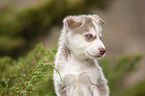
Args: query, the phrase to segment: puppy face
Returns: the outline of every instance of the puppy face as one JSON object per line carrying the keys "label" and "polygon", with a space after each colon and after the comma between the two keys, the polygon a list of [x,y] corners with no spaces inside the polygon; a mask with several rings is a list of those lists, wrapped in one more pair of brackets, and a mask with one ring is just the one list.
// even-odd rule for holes
{"label": "puppy face", "polygon": [[106,52],[105,47],[100,38],[101,38],[102,35],[101,34],[102,28],[100,24],[100,22],[104,22],[96,15],[82,15],[78,16],[71,16],[64,19],[64,26],[67,28],[68,32],[66,37],[69,45],[70,50],[77,56],[80,56],[86,58],[93,58],[97,59],[103,56],[104,56],[105,52]]}

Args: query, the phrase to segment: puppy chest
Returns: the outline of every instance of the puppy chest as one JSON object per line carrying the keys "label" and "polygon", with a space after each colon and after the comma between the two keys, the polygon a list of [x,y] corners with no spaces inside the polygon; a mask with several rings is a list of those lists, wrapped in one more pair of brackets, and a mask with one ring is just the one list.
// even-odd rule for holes
{"label": "puppy chest", "polygon": [[94,63],[93,65],[91,61],[91,64],[90,62],[80,61],[75,58],[69,58],[68,60],[63,63],[65,64],[62,64],[63,69],[62,70],[62,71],[67,72],[84,72],[85,70],[85,72],[89,70],[90,72],[91,70],[94,71],[94,70],[97,71],[97,67]]}
{"label": "puppy chest", "polygon": [[84,84],[97,83],[98,78],[100,78],[100,71],[95,64],[93,65],[94,64],[90,65],[92,66],[88,65],[92,63],[88,62],[82,62],[78,61],[73,58],[70,59],[63,64],[61,68],[62,68],[60,71],[61,76],[62,74],[63,81],[64,81],[69,84]]}
{"label": "puppy chest", "polygon": [[73,74],[66,74],[63,78],[64,81],[66,85],[85,85],[83,84],[88,85],[91,83],[90,76],[85,73],[77,73]]}
{"label": "puppy chest", "polygon": [[72,69],[71,71],[64,74],[63,75],[63,79],[66,84],[70,85],[70,84],[85,85],[89,85],[93,83],[93,84],[97,84],[97,82],[100,77],[100,76],[97,71],[98,70],[91,69],[93,70],[84,70],[76,72],[72,72]]}

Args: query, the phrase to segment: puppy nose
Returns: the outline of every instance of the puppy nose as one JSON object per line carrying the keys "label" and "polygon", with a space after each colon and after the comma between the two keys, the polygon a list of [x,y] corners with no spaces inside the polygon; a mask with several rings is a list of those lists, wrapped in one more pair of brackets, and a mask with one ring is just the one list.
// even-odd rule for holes
{"label": "puppy nose", "polygon": [[107,49],[101,48],[99,48],[99,50],[101,55],[105,54],[106,50]]}

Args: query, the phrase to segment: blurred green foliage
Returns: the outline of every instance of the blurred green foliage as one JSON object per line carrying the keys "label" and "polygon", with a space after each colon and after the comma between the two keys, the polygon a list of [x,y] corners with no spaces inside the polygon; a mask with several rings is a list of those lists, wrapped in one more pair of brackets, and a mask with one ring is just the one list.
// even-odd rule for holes
{"label": "blurred green foliage", "polygon": [[89,10],[89,8],[105,8],[108,1],[111,1],[109,0],[47,0],[45,1],[39,3],[41,4],[36,4],[36,6],[23,8],[19,9],[19,10],[15,8],[7,8],[3,10],[0,10],[0,56],[8,55],[13,57],[17,57],[20,55],[26,54],[26,53],[29,49],[33,47],[32,45],[35,45],[37,39],[46,35],[54,24],[55,26],[61,24],[61,23],[63,19],[66,15],[71,15],[84,14],[88,12]]}
{"label": "blurred green foliage", "polygon": [[[53,62],[55,54],[57,50],[58,49],[46,49],[41,46],[42,45],[37,45],[36,48],[29,53],[25,57],[21,57],[16,60],[12,59],[9,57],[4,57],[0,58],[0,95],[3,96],[55,96],[55,95],[52,78],[53,66]],[[102,58],[99,62],[100,65],[103,69],[105,76],[108,80],[108,83],[111,91],[110,96],[145,96],[145,90],[144,92],[145,86],[145,81],[142,81],[142,82],[132,86],[133,87],[129,88],[122,89],[122,81],[124,78],[124,76],[126,76],[131,72],[134,70],[134,66],[141,60],[143,56],[141,55],[134,55],[130,56],[124,55],[125,56],[118,57],[114,65],[110,63],[108,58]]]}
{"label": "blurred green foliage", "polygon": [[[129,91],[126,91],[129,89],[123,89],[122,86],[125,75],[126,76],[135,70],[134,69],[134,68],[137,63],[142,59],[143,55],[135,54],[137,55],[125,55],[118,57],[118,58],[115,63],[116,64],[111,64],[109,63],[109,59],[105,58],[103,58],[100,60],[99,61],[101,67],[103,68],[104,72],[105,75],[108,80],[109,87],[111,92],[111,96],[144,96],[145,92],[144,90],[145,88],[145,86],[141,86],[143,87],[143,89],[139,90],[141,89],[136,87],[136,86],[131,89],[129,87],[130,91],[130,93],[129,92]],[[127,95],[129,94],[135,89],[136,91],[135,90],[133,94],[135,95]],[[137,95],[137,93],[138,93],[142,94],[141,95]],[[143,92],[144,93],[142,93],[139,92]],[[143,83],[145,83],[144,81]],[[124,95],[125,93],[126,95]]]}
{"label": "blurred green foliage", "polygon": [[121,92],[120,92],[119,96],[145,96],[145,89],[144,91],[145,87],[145,80],[143,81],[138,83],[138,84],[131,87],[127,89],[125,89]]}
{"label": "blurred green foliage", "polygon": [[54,64],[52,63],[54,55],[55,55],[56,51],[56,49],[53,50],[49,49],[43,49],[41,45],[37,45],[35,49],[28,54],[28,55],[24,57],[20,57],[17,61],[12,59],[9,57],[4,57],[0,58],[0,95],[5,96],[16,96],[20,95],[27,96],[25,95],[35,96],[47,93],[50,96],[52,93],[53,95],[55,94],[53,89],[52,78],[52,72],[53,66]]}

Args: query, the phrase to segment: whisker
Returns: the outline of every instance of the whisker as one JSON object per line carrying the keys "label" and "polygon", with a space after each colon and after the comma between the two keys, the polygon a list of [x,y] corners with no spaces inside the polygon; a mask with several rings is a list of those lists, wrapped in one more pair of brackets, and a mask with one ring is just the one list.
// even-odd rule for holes
{"label": "whisker", "polygon": [[106,52],[108,53],[112,53],[112,52],[107,50]]}
{"label": "whisker", "polygon": [[107,31],[113,29],[112,27],[107,27],[109,28],[104,28],[103,31]]}
{"label": "whisker", "polygon": [[109,34],[111,33],[113,28],[111,27],[109,28],[107,28],[102,31],[103,36],[104,35]]}

